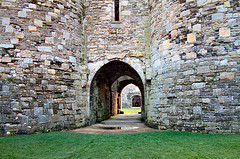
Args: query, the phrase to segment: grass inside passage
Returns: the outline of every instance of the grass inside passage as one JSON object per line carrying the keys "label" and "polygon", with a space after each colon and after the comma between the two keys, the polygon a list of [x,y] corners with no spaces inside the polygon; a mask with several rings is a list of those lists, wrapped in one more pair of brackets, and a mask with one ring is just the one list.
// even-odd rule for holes
{"label": "grass inside passage", "polygon": [[55,132],[42,134],[5,137],[0,138],[0,158],[62,158],[112,158],[110,159],[119,158],[185,158],[239,158],[240,154],[240,135],[218,135],[171,131],[167,130],[168,131],[128,134],[96,135],[72,133],[73,132]]}
{"label": "grass inside passage", "polygon": [[123,113],[136,113],[141,112],[141,108],[139,107],[135,107],[137,108],[123,108],[121,109],[125,112]]}

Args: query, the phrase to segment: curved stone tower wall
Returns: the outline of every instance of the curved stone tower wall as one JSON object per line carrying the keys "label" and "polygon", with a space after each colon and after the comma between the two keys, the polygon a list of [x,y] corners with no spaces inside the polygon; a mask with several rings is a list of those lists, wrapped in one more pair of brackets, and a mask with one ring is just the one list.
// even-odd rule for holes
{"label": "curved stone tower wall", "polygon": [[0,47],[0,70],[1,74],[0,79],[0,112],[1,135],[9,135],[17,133],[32,133],[37,131],[44,132],[52,130],[60,130],[64,128],[72,128],[85,125],[86,93],[83,88],[86,84],[86,75],[82,76],[86,71],[82,66],[85,62],[85,56],[82,52],[84,44],[82,21],[84,13],[84,6],[81,1],[45,0],[39,0],[35,1],[27,0],[3,0],[0,4],[0,28],[1,32]]}
{"label": "curved stone tower wall", "polygon": [[239,134],[239,113],[240,109],[239,104],[239,90],[240,78],[239,74],[240,34],[239,30],[240,16],[240,6],[239,1],[233,0],[149,0],[150,15],[151,37],[152,72],[151,95],[151,102],[148,113],[148,123],[160,129],[174,129],[184,131],[191,131],[209,133],[220,133]]}

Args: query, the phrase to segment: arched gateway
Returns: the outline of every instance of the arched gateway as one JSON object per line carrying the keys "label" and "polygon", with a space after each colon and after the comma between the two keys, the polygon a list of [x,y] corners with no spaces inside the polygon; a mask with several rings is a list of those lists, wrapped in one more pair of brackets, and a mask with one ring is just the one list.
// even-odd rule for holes
{"label": "arched gateway", "polygon": [[[113,115],[114,115],[118,114],[121,108],[120,103],[121,105],[121,93],[124,87],[129,84],[135,84],[140,90],[142,95],[142,99],[144,99],[144,88],[143,83],[139,75],[129,64],[119,61],[113,61],[106,64],[99,69],[95,75],[91,83],[90,92],[90,119],[89,123],[90,125],[94,123],[99,122],[108,118]],[[142,118],[144,118],[144,100],[142,100]]]}

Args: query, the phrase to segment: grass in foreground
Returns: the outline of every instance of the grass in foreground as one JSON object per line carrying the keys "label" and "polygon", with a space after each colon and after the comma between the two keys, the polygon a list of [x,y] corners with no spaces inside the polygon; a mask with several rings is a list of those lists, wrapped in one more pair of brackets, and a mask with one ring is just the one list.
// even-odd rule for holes
{"label": "grass in foreground", "polygon": [[141,108],[139,107],[135,107],[137,108],[122,108],[122,109],[126,115],[127,112],[128,113],[136,113],[141,112]]}
{"label": "grass in foreground", "polygon": [[79,158],[130,158],[196,158],[239,158],[240,154],[240,136],[234,135],[213,135],[183,132],[169,131],[164,131],[160,132],[154,132],[130,134],[102,135],[98,135],[80,134],[68,132],[56,132],[43,134],[19,136],[0,138],[0,158]]}

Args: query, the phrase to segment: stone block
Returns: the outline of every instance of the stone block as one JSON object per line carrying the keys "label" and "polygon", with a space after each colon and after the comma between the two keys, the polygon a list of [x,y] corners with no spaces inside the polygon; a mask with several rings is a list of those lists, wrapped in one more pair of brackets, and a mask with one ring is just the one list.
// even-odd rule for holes
{"label": "stone block", "polygon": [[30,78],[30,83],[35,84],[36,84],[36,79],[34,78]]}
{"label": "stone block", "polygon": [[10,25],[10,18],[2,18],[2,25]]}
{"label": "stone block", "polygon": [[[48,12],[48,16],[58,17],[58,15],[57,14],[52,12]],[[78,16],[74,17],[77,18],[77,17]]]}
{"label": "stone block", "polygon": [[47,89],[51,91],[55,90],[56,89],[56,85],[47,85]]}
{"label": "stone block", "polygon": [[38,122],[41,123],[47,123],[48,121],[48,117],[45,115],[42,115],[38,116]]}
{"label": "stone block", "polygon": [[42,80],[41,83],[43,85],[47,85],[48,83],[48,81],[46,80]]}
{"label": "stone block", "polygon": [[34,68],[33,71],[35,73],[42,73],[42,68]]}
{"label": "stone block", "polygon": [[196,58],[197,54],[196,56],[196,53],[192,52],[188,53],[186,53],[186,59],[192,59]]}
{"label": "stone block", "polygon": [[37,116],[44,114],[43,113],[43,107],[34,107],[34,115]]}
{"label": "stone block", "polygon": [[192,69],[184,72],[183,73],[184,76],[188,76],[194,74],[194,70]]}
{"label": "stone block", "polygon": [[193,107],[193,114],[201,114],[202,112],[202,108],[199,106],[195,106],[197,107]]}
{"label": "stone block", "polygon": [[16,32],[15,34],[15,38],[19,39],[23,39],[24,38],[24,34],[20,32]]}
{"label": "stone block", "polygon": [[33,59],[31,58],[24,58],[23,62],[26,64],[31,63],[33,63]]}
{"label": "stone block", "polygon": [[10,57],[2,57],[2,62],[7,62],[8,63],[12,61],[12,58]]}
{"label": "stone block", "polygon": [[60,4],[57,4],[58,8],[60,9],[64,9],[64,6]]}
{"label": "stone block", "polygon": [[14,28],[10,25],[6,25],[5,30],[5,32],[11,33],[14,32]]}
{"label": "stone block", "polygon": [[63,115],[69,115],[70,113],[68,109],[63,109],[62,112]]}
{"label": "stone block", "polygon": [[212,15],[212,19],[213,21],[216,20],[221,20],[221,22],[224,18],[224,13],[216,13]]}
{"label": "stone block", "polygon": [[229,37],[230,35],[230,28],[220,28],[219,31],[219,36],[222,37]]}
{"label": "stone block", "polygon": [[64,85],[61,85],[61,91],[67,91],[68,89],[68,87]]}
{"label": "stone block", "polygon": [[45,18],[46,22],[52,22],[51,17],[50,15],[46,15]]}
{"label": "stone block", "polygon": [[221,61],[220,60],[220,65],[223,66],[229,65],[228,64],[228,60],[226,59]]}
{"label": "stone block", "polygon": [[214,96],[218,96],[221,95],[222,91],[221,89],[213,89],[213,94]]}
{"label": "stone block", "polygon": [[223,106],[216,106],[215,109],[215,113],[223,113],[224,111],[223,107],[224,108]]}
{"label": "stone block", "polygon": [[52,69],[48,69],[48,74],[50,74],[55,75],[56,74],[56,70]]}
{"label": "stone block", "polygon": [[200,74],[207,73],[211,71],[209,67],[210,66],[202,66],[197,68],[197,73]]}
{"label": "stone block", "polygon": [[4,7],[12,7],[12,3],[8,2],[1,2],[1,6]]}
{"label": "stone block", "polygon": [[29,8],[34,9],[38,8],[37,7],[37,5],[35,4],[30,3],[29,6]]}
{"label": "stone block", "polygon": [[69,56],[69,62],[74,63],[76,63],[76,58],[72,56]]}
{"label": "stone block", "polygon": [[170,45],[169,41],[171,40],[166,40],[164,41],[163,42],[163,48],[165,49],[169,49]]}
{"label": "stone block", "polygon": [[212,101],[208,98],[203,98],[202,101],[202,103],[210,103]]}
{"label": "stone block", "polygon": [[231,7],[231,5],[229,1],[225,2],[224,3],[224,7]]}
{"label": "stone block", "polygon": [[19,11],[18,13],[18,17],[25,18],[26,18],[27,14],[26,11]]}
{"label": "stone block", "polygon": [[58,9],[54,8],[54,13],[59,14],[62,12]]}
{"label": "stone block", "polygon": [[33,26],[28,26],[28,30],[31,32],[36,32],[37,31],[37,27]]}
{"label": "stone block", "polygon": [[8,85],[2,85],[2,91],[9,91],[9,89],[10,89]]}
{"label": "stone block", "polygon": [[15,39],[10,39],[11,44],[18,44],[19,43],[19,39],[13,38]]}
{"label": "stone block", "polygon": [[61,17],[61,22],[66,23],[67,21],[67,19],[63,17]]}
{"label": "stone block", "polygon": [[51,65],[51,61],[47,60],[45,60],[44,63],[45,66],[50,66]]}
{"label": "stone block", "polygon": [[234,73],[232,72],[221,72],[220,75],[220,79],[223,80],[234,80]]}
{"label": "stone block", "polygon": [[63,45],[58,45],[58,49],[61,50],[63,49]]}
{"label": "stone block", "polygon": [[10,48],[14,48],[14,45],[12,44],[0,44],[0,48],[6,48],[6,49]]}
{"label": "stone block", "polygon": [[174,55],[172,58],[173,62],[175,62],[181,60],[181,57],[178,55]]}
{"label": "stone block", "polygon": [[42,27],[43,26],[43,22],[41,20],[35,19],[34,20],[34,25],[38,27]]}
{"label": "stone block", "polygon": [[63,34],[63,38],[65,39],[69,39],[70,37],[70,33],[68,31],[64,31]]}
{"label": "stone block", "polygon": [[0,67],[0,72],[5,72],[5,68],[4,67]]}
{"label": "stone block", "polygon": [[121,1],[121,4],[122,6],[126,6],[130,3],[128,1],[124,0],[125,1]]}
{"label": "stone block", "polygon": [[193,31],[196,32],[201,32],[201,24],[197,24],[193,26]]}
{"label": "stone block", "polygon": [[33,57],[32,56],[32,53],[28,50],[24,50],[20,52],[20,57],[29,58]]}
{"label": "stone block", "polygon": [[54,37],[46,37],[45,39],[45,43],[52,44],[54,44]]}
{"label": "stone block", "polygon": [[239,13],[234,13],[233,16],[234,18],[238,18],[239,17]]}
{"label": "stone block", "polygon": [[197,0],[197,4],[198,6],[202,6],[206,4],[207,4],[208,1],[206,0]]}
{"label": "stone block", "polygon": [[178,31],[176,30],[172,30],[171,33],[171,38],[176,38],[178,34]]}
{"label": "stone block", "polygon": [[200,89],[205,87],[207,85],[204,83],[193,83],[192,85],[192,89]]}
{"label": "stone block", "polygon": [[64,71],[65,70],[69,69],[69,65],[65,63],[62,63],[61,67]]}
{"label": "stone block", "polygon": [[122,11],[122,15],[121,13],[122,16],[127,16],[131,15],[131,11]]}
{"label": "stone block", "polygon": [[189,43],[196,42],[196,34],[195,33],[191,33],[187,35],[187,40]]}
{"label": "stone block", "polygon": [[190,15],[191,13],[191,11],[189,10],[185,10],[187,11],[184,11],[180,13],[180,17],[184,17]]}
{"label": "stone block", "polygon": [[48,46],[38,46],[38,51],[47,52],[52,52],[52,47]]}

